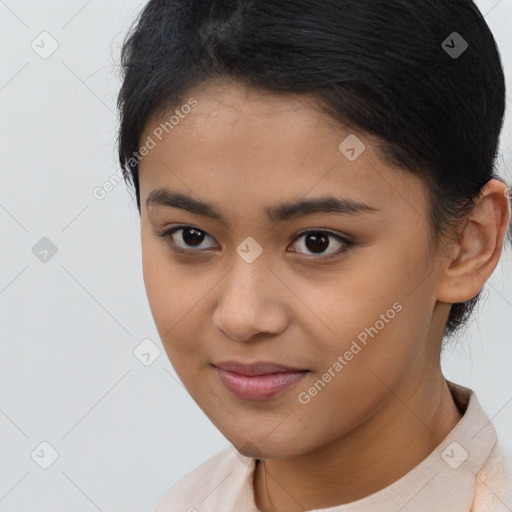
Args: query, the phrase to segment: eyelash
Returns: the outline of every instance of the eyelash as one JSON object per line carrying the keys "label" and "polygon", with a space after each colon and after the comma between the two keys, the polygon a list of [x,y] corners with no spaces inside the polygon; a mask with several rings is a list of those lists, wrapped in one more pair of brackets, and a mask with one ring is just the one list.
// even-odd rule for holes
{"label": "eyelash", "polygon": [[[335,239],[344,245],[344,247],[334,253],[327,256],[316,256],[308,255],[311,259],[318,260],[324,260],[338,257],[347,253],[355,244],[355,243],[339,235],[325,230],[316,229],[312,230],[309,230],[299,233],[292,243],[296,243],[300,238],[310,234],[324,234]],[[172,236],[176,231],[189,229],[198,231],[211,238],[205,231],[193,226],[177,226],[165,231],[162,233],[157,233],[157,236],[165,240],[173,251],[183,254],[191,255],[192,257],[195,253],[202,252],[206,252],[203,250],[185,250],[181,248],[177,248],[176,244],[172,240]],[[299,251],[290,251],[294,253]]]}

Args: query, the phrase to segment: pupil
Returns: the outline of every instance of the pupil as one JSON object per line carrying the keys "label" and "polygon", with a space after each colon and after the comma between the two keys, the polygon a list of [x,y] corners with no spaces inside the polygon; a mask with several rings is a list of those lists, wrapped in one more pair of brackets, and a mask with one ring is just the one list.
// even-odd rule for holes
{"label": "pupil", "polygon": [[[204,235],[202,235],[200,231],[193,228],[188,228],[184,230],[183,229],[182,239],[189,245],[199,245],[204,237]],[[193,233],[192,235],[190,234]]]}
{"label": "pupil", "polygon": [[[306,245],[308,249],[313,252],[317,251],[321,252],[328,248],[329,242],[328,238],[325,234],[317,233],[307,235],[306,240]],[[313,240],[313,243],[309,243],[310,240]]]}

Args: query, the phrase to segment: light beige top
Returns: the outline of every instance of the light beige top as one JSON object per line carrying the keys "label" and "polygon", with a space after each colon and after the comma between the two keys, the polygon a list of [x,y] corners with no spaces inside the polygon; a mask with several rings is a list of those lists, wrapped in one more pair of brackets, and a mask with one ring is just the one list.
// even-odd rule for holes
{"label": "light beige top", "polygon": [[[512,451],[498,440],[495,429],[472,390],[447,381],[454,400],[463,414],[462,418],[450,433],[426,459],[397,481],[377,492],[354,502],[329,508],[315,509],[310,512],[512,512]],[[232,445],[203,463],[180,480],[169,490],[152,512],[260,512],[255,503],[253,487],[253,476],[256,460],[240,455]]]}

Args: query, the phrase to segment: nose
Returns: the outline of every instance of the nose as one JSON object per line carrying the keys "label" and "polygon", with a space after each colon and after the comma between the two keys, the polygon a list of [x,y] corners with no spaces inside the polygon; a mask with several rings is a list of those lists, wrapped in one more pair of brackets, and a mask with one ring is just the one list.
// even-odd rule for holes
{"label": "nose", "polygon": [[279,334],[285,330],[289,322],[289,314],[285,300],[287,289],[263,259],[248,263],[239,258],[234,264],[233,268],[222,281],[223,285],[218,287],[219,296],[213,318],[214,327],[222,331],[230,338],[240,341],[248,341],[254,339],[258,334],[273,335]]}

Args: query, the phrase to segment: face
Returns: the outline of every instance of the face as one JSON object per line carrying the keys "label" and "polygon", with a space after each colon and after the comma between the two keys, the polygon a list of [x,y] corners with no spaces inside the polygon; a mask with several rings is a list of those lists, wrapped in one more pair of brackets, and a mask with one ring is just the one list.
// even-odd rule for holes
{"label": "face", "polygon": [[[378,154],[376,141],[364,133],[355,133],[329,120],[304,98],[267,94],[228,82],[204,85],[190,91],[188,105],[148,123],[140,143],[150,148],[140,162],[141,231],[144,281],[153,318],[170,361],[194,400],[231,443],[249,454],[272,458],[290,457],[315,450],[359,427],[389,399],[389,389],[401,385],[412,394],[422,378],[438,365],[438,339],[448,314],[436,304],[436,260],[430,248],[427,193],[419,178],[387,165]],[[217,369],[226,360],[244,364],[271,362],[297,370],[268,375],[269,368],[259,368],[260,377]],[[175,113],[172,126],[161,127]]]}

